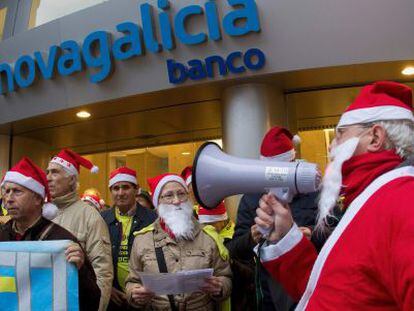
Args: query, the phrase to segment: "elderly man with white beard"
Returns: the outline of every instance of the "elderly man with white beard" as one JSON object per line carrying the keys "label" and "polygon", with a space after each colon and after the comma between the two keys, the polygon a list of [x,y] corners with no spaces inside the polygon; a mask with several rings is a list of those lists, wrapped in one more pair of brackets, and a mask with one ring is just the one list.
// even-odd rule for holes
{"label": "elderly man with white beard", "polygon": [[[227,250],[216,236],[211,236],[211,231],[205,231],[193,216],[193,203],[189,198],[188,189],[184,180],[181,176],[170,174],[164,174],[149,180],[153,203],[157,210],[159,216],[155,223],[137,233],[130,256],[129,267],[129,275],[126,282],[127,300],[135,307],[147,310],[190,310],[211,311],[216,310],[220,303],[230,296],[231,290],[231,271],[229,263]],[[175,295],[159,296],[152,293],[141,284],[140,272],[158,273],[163,272],[173,273],[184,270],[206,269],[211,267],[214,271],[212,277],[205,280],[204,286],[197,292]]]}
{"label": "elderly man with white beard", "polygon": [[414,128],[412,108],[412,90],[406,86],[398,83],[383,81],[366,86],[341,117],[330,152],[331,160],[324,177],[319,205],[318,230],[324,231],[326,227],[325,218],[331,214],[340,196],[344,214],[319,254],[293,222],[289,206],[280,204],[273,195],[262,196],[255,223],[266,228],[273,228],[265,243],[258,251],[262,261],[272,276],[280,281],[293,298],[299,301],[298,310],[414,310],[414,168],[403,164],[404,160],[410,157],[414,150]]}

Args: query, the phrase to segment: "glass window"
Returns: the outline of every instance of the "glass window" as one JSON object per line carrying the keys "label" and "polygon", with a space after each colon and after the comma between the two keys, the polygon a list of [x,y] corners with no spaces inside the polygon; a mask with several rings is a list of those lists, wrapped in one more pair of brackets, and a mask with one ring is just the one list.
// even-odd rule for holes
{"label": "glass window", "polygon": [[329,160],[329,148],[330,144],[334,138],[334,128],[328,129],[303,131],[298,133],[301,139],[300,148],[300,158],[305,160],[309,162],[317,163],[322,173],[324,172]]}
{"label": "glass window", "polygon": [[41,25],[51,21],[92,6],[108,1],[109,0],[33,0],[32,3],[28,28],[30,29]]}
{"label": "glass window", "polygon": [[5,25],[5,22],[7,14],[7,8],[2,8],[4,9],[0,9],[0,40],[4,39],[3,38],[3,34]]}
{"label": "glass window", "polygon": [[[86,169],[81,169],[80,178],[80,192],[83,193],[86,189],[93,188],[97,189],[108,204],[112,204],[110,200],[110,195],[108,187],[108,177],[111,171],[117,168],[125,165],[137,171],[138,182],[143,189],[148,190],[147,179],[168,172],[180,174],[185,167],[193,164],[194,158],[197,150],[205,141],[197,141],[188,143],[136,149],[105,153],[86,155],[86,157],[99,167],[99,174],[90,174]],[[222,141],[221,139],[212,141],[222,146]]]}

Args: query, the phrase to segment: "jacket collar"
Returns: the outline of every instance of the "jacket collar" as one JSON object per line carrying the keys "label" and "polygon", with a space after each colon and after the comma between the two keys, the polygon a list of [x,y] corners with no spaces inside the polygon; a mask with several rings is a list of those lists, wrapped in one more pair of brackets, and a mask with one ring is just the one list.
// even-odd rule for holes
{"label": "jacket collar", "polygon": [[72,205],[79,200],[78,192],[74,191],[60,197],[57,197],[52,200],[52,203],[56,205],[59,209],[64,209]]}
{"label": "jacket collar", "polygon": [[[40,217],[37,222],[28,228],[25,232],[22,237],[22,240],[27,240],[31,241],[33,240],[37,240],[41,233],[45,227],[47,225],[51,222],[43,217]],[[9,232],[10,237],[9,235],[10,240],[16,240],[17,232],[15,232],[14,227],[14,222],[15,221],[11,220],[5,224],[5,228],[7,232]]]}
{"label": "jacket collar", "polygon": [[[133,216],[134,220],[136,220],[138,225],[144,220],[145,216],[145,207],[144,207],[137,203],[136,208],[135,214]],[[117,222],[116,216],[115,214],[115,210],[116,206],[112,207],[107,219],[110,224]]]}

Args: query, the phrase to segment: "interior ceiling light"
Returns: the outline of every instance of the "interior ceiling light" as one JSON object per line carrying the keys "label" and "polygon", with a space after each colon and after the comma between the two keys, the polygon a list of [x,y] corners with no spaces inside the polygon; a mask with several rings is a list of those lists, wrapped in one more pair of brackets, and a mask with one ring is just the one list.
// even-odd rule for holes
{"label": "interior ceiling light", "polygon": [[402,74],[405,75],[409,76],[410,75],[414,75],[414,67],[410,66],[407,67],[406,67],[402,70]]}
{"label": "interior ceiling light", "polygon": [[186,155],[184,156],[189,155],[192,153],[188,152],[182,152],[182,155]]}
{"label": "interior ceiling light", "polygon": [[76,114],[77,117],[82,119],[86,119],[92,116],[91,115],[89,112],[85,111],[81,111]]}

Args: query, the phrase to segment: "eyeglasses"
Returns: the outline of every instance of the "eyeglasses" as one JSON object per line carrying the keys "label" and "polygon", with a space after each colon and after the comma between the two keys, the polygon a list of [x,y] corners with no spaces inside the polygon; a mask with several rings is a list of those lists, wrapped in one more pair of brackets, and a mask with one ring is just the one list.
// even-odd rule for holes
{"label": "eyeglasses", "polygon": [[339,126],[335,128],[335,135],[338,137],[342,136],[348,129],[353,128],[361,128],[363,129],[370,128],[374,125],[370,123],[366,123],[368,124],[359,124],[351,125]]}
{"label": "eyeglasses", "polygon": [[179,201],[182,202],[186,201],[188,198],[188,193],[183,191],[179,192],[169,192],[164,195],[160,196],[160,199],[164,201],[169,204],[173,202],[175,198],[178,198]]}

